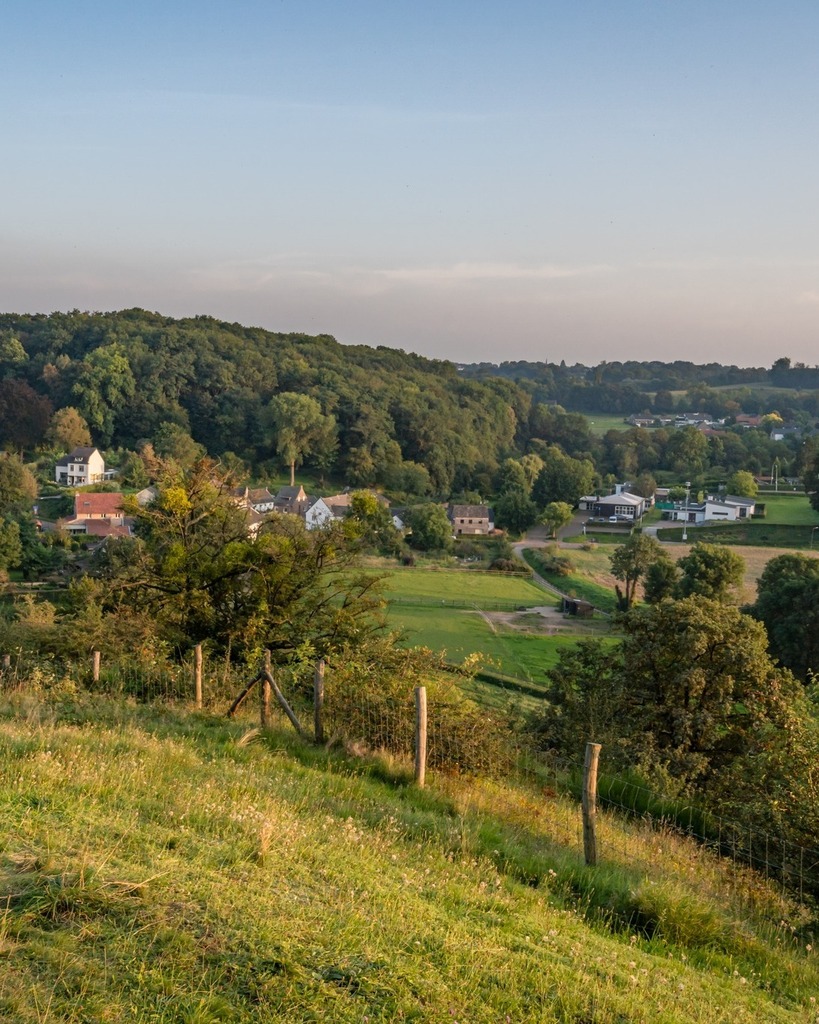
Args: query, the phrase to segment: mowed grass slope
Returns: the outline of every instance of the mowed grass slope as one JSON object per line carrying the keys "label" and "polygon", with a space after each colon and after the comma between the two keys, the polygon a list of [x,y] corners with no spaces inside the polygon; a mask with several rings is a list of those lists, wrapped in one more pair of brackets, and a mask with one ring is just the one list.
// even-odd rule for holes
{"label": "mowed grass slope", "polygon": [[602,864],[593,870],[582,865],[576,804],[568,799],[487,780],[433,778],[424,792],[408,784],[402,769],[310,747],[283,731],[243,745],[244,724],[215,716],[136,706],[54,692],[7,699],[0,708],[0,870],[4,895],[0,952],[0,1019],[22,1024],[97,1021],[113,1024],[169,1024],[353,1022],[636,1024],[813,1022],[819,981],[816,957],[791,935],[794,913],[760,882],[752,890],[785,925],[769,938],[749,910],[734,910],[729,872],[687,841],[602,817]]}
{"label": "mowed grass slope", "polygon": [[577,643],[577,638],[560,634],[549,636],[519,630],[493,620],[477,609],[511,610],[541,606],[556,607],[559,599],[528,579],[488,572],[409,569],[392,573],[387,580],[385,597],[389,600],[388,615],[390,624],[406,632],[406,645],[419,645],[445,652],[448,661],[457,665],[474,652],[483,654],[488,666],[506,675],[529,681],[542,681],[548,668],[557,663],[560,650]]}
{"label": "mowed grass slope", "polygon": [[447,661],[457,665],[472,653],[482,653],[487,660],[488,667],[493,667],[504,674],[525,680],[543,681],[547,670],[557,663],[560,651],[577,643],[577,636],[562,634],[546,636],[523,632],[498,624],[491,623],[477,612],[453,609],[412,608],[399,605],[389,608],[389,623],[406,631],[406,643],[410,646],[421,645],[446,652]]}
{"label": "mowed grass slope", "polygon": [[385,598],[393,601],[444,605],[448,603],[476,604],[481,607],[491,605],[507,608],[557,604],[557,598],[525,577],[478,570],[414,569],[392,570],[386,577],[384,585]]}
{"label": "mowed grass slope", "polygon": [[760,503],[765,505],[765,518],[754,522],[776,525],[810,526],[819,525],[819,514],[813,508],[806,494],[796,494],[792,495],[763,493],[758,495],[756,500]]}

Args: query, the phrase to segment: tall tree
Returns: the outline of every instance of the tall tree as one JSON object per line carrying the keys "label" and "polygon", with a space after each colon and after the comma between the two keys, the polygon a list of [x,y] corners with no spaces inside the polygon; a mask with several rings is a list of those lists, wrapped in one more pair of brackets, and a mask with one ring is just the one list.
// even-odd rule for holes
{"label": "tall tree", "polygon": [[301,463],[319,439],[323,437],[325,445],[328,425],[317,400],[307,395],[291,392],[283,392],[271,398],[268,409],[269,418],[275,434],[275,442],[276,450],[290,468],[291,487],[295,484],[295,468],[297,463]]}
{"label": "tall tree", "polygon": [[83,359],[72,393],[80,412],[90,426],[101,445],[109,445],[113,438],[118,417],[126,417],[130,403],[136,392],[136,382],[125,349],[121,343],[115,342],[95,349]]}
{"label": "tall tree", "polygon": [[25,381],[15,378],[8,378],[0,382],[0,433],[4,446],[32,451],[42,441],[48,428],[52,412],[51,401],[40,395]]}
{"label": "tall tree", "polygon": [[112,548],[107,576],[111,604],[152,613],[163,640],[184,646],[210,639],[223,648],[249,656],[268,646],[279,661],[323,656],[381,627],[377,580],[358,572],[343,523],[308,532],[299,517],[274,514],[254,537],[246,510],[233,498],[233,479],[222,475],[217,464],[205,458],[188,471],[161,480],[158,499],[144,508],[131,499],[127,511],[136,518],[138,538]]}
{"label": "tall tree", "polygon": [[753,498],[757,496],[759,488],[752,473],[744,470],[737,470],[728,478],[727,485],[727,492],[732,495]]}
{"label": "tall tree", "polygon": [[699,596],[722,602],[732,601],[736,599],[738,589],[742,584],[744,578],[745,564],[741,557],[725,545],[697,542],[691,549],[688,555],[678,559],[678,566],[682,574],[676,589],[679,597]]}
{"label": "tall tree", "polygon": [[612,576],[623,583],[623,588],[615,586],[619,609],[624,612],[629,610],[634,602],[638,583],[645,575],[649,568],[662,554],[662,549],[656,538],[641,534],[632,534],[624,545],[618,546],[610,556]]}
{"label": "tall tree", "polygon": [[453,541],[452,534],[452,525],[443,506],[433,502],[427,502],[412,507],[407,510],[406,521],[411,531],[408,540],[411,546],[423,551],[448,550],[452,548]]}
{"label": "tall tree", "polygon": [[550,537],[556,537],[557,531],[570,523],[573,517],[573,511],[572,506],[564,502],[552,502],[547,505],[542,514],[539,521],[550,529]]}
{"label": "tall tree", "polygon": [[768,636],[770,653],[805,683],[819,672],[819,559],[796,553],[788,553],[768,561],[757,583],[757,600],[748,610],[765,625]]}
{"label": "tall tree", "polygon": [[88,424],[76,408],[68,406],[56,411],[51,420],[46,439],[49,445],[57,450],[69,452],[79,446],[92,446],[92,438]]}
{"label": "tall tree", "polygon": [[36,481],[32,474],[17,456],[4,453],[0,453],[0,514],[23,512],[29,509],[37,494],[37,486]]}
{"label": "tall tree", "polygon": [[561,501],[576,507],[580,497],[592,491],[595,475],[594,465],[588,460],[571,458],[553,445],[544,449],[541,454],[544,465],[536,480],[532,493],[533,500],[541,507],[545,507],[550,501]]}

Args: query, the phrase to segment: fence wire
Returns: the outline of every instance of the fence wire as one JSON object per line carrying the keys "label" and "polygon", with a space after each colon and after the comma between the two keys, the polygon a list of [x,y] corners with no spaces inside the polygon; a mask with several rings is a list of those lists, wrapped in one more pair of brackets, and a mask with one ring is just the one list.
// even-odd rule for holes
{"label": "fence wire", "polygon": [[[718,816],[694,804],[663,797],[637,781],[602,771],[598,774],[598,829],[599,861],[616,860],[652,873],[657,850],[688,844],[678,863],[708,874],[713,891],[733,906],[747,905],[778,929],[785,928],[792,900],[804,915],[814,915],[819,897],[819,849],[802,846],[752,824]],[[430,771],[514,782],[528,790],[532,807],[544,828],[545,841],[583,855],[583,825],[580,804],[584,765],[539,751],[504,709],[489,712],[464,697],[457,682],[428,688],[427,766]],[[351,754],[369,755],[386,753],[410,766],[415,754],[416,704],[413,684],[401,679],[379,689],[351,676],[336,679],[330,670],[326,678],[323,721],[326,743],[343,745]],[[194,693],[194,662],[192,652],[173,665],[132,663],[100,666],[99,679],[93,679],[91,656],[86,664],[66,663],[19,652],[5,658],[0,670],[0,691],[62,687],[81,692],[192,706]],[[222,714],[253,677],[253,670],[224,663],[207,664],[203,679],[203,707]],[[302,670],[276,670],[276,679],[308,736],[313,735],[313,675]],[[245,717],[258,715],[259,693],[250,693],[242,712]],[[274,702],[271,708],[275,725],[289,729],[283,710]]]}

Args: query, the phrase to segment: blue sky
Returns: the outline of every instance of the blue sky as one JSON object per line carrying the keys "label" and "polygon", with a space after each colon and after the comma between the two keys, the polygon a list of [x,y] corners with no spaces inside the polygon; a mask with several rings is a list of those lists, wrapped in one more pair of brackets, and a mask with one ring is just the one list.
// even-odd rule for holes
{"label": "blue sky", "polygon": [[458,360],[682,358],[767,366],[780,355],[816,364],[819,321],[819,205],[816,201],[819,4],[664,0],[459,2],[182,0],[101,3],[88,0],[5,0],[0,90],[2,212],[0,216],[0,308],[9,312],[143,307],[174,315],[202,313],[274,329],[332,333],[341,341],[388,345]]}

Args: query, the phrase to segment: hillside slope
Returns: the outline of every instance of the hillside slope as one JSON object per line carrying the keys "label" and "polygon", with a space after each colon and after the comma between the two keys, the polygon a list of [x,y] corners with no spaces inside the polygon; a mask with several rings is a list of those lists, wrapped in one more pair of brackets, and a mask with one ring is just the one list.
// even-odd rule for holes
{"label": "hillside slope", "polygon": [[[0,867],[6,907],[0,939],[0,1020],[29,1021],[185,1022],[318,1021],[530,1022],[778,1022],[815,1020],[819,970],[803,939],[791,940],[790,920],[777,931],[756,930],[752,914],[734,914],[725,870],[684,840],[604,822],[604,865],[593,871],[583,866],[578,847],[578,814],[574,802],[489,781],[436,779],[419,793],[399,766],[309,747],[281,730],[243,744],[250,722],[228,722],[217,714],[153,708],[56,691],[7,695],[0,711]],[[755,899],[777,906],[760,882]]]}

